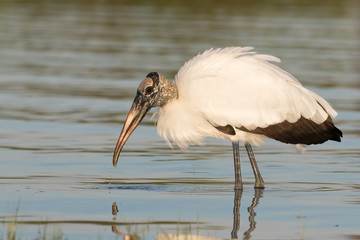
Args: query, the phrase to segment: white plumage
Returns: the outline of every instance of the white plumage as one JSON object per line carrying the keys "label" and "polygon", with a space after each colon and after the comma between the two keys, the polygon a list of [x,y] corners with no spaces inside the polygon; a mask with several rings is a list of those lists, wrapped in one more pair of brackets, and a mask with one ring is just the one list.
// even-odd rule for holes
{"label": "white plumage", "polygon": [[263,135],[254,134],[235,129],[236,135],[229,135],[218,131],[213,126],[224,126],[228,124],[239,127],[243,126],[249,130],[259,127],[265,128],[270,125],[280,123],[286,120],[293,124],[302,116],[319,124],[325,121],[329,114],[336,116],[335,110],[322,98],[316,94],[304,88],[293,76],[272,64],[268,61],[281,62],[278,58],[268,55],[257,54],[251,51],[253,47],[230,47],[222,49],[212,49],[208,50],[185,63],[176,76],[175,81],[179,95],[178,99],[174,99],[156,112],[158,133],[169,143],[169,138],[182,148],[186,148],[190,144],[201,144],[201,140],[204,136],[216,138],[226,138],[232,141],[238,141],[258,144],[267,137]]}
{"label": "white plumage", "polygon": [[258,144],[266,138],[272,138],[285,143],[300,144],[319,144],[328,140],[341,141],[342,133],[339,129],[335,127],[331,117],[338,115],[327,101],[313,92],[304,88],[293,76],[270,62],[281,62],[274,56],[258,54],[251,51],[253,47],[229,47],[221,49],[210,49],[198,55],[184,64],[175,77],[175,82],[170,82],[162,75],[156,72],[149,73],[139,86],[133,103],[129,112],[115,149],[113,159],[114,166],[116,166],[119,155],[126,141],[147,112],[153,107],[160,107],[154,115],[157,120],[158,133],[170,144],[172,140],[182,149],[187,148],[189,144],[201,144],[203,137],[208,137],[228,139],[233,143],[235,178],[235,189],[242,189],[239,154],[239,140],[245,144],[255,176],[255,188],[264,188],[264,182],[260,174],[252,149],[251,144]]}

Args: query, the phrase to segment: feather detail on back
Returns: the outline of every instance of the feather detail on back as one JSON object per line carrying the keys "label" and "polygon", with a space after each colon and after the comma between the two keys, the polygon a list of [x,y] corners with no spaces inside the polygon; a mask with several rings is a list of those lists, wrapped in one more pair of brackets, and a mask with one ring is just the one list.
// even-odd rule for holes
{"label": "feather detail on back", "polygon": [[264,127],[285,121],[295,122],[302,116],[317,123],[321,123],[325,121],[330,113],[333,117],[337,114],[326,101],[316,94],[306,89],[291,75],[268,61],[281,62],[278,58],[268,55],[257,54],[249,51],[253,49],[252,47],[232,47],[221,49],[210,49],[188,61],[179,71],[176,77],[176,83],[180,98],[192,102],[195,108],[202,112],[206,118],[219,125],[228,125],[243,126],[250,130],[259,127]]}
{"label": "feather detail on back", "polygon": [[[175,77],[175,82],[178,92],[178,97],[159,109],[155,115],[158,120],[157,124],[159,133],[169,144],[171,139],[182,148],[186,148],[190,144],[201,144],[202,137],[226,138],[232,141],[239,141],[257,144],[267,137],[275,138],[282,132],[271,126],[277,126],[281,123],[292,131],[297,128],[295,123],[300,126],[309,126],[316,129],[317,124],[323,128],[334,126],[330,117],[337,114],[327,101],[311,91],[304,88],[299,81],[290,74],[268,61],[279,62],[281,60],[271,55],[256,54],[251,47],[231,47],[220,49],[210,49],[198,55],[184,64]],[[302,139],[301,143],[284,138],[285,142],[310,144],[299,135],[296,139]],[[327,140],[318,136],[318,142]],[[235,134],[231,131],[231,127],[235,129]],[[330,134],[330,130],[325,130]]]}

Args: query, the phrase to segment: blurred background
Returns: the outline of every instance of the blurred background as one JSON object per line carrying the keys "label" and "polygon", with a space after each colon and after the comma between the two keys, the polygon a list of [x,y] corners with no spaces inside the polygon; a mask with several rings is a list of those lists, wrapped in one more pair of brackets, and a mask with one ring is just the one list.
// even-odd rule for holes
{"label": "blurred background", "polygon": [[[169,148],[157,134],[155,125],[148,115],[126,144],[117,168],[112,168],[112,152],[139,84],[149,72],[158,71],[171,80],[184,62],[206,49],[230,46],[254,46],[257,52],[277,56],[283,61],[278,65],[295,76],[303,85],[327,99],[339,113],[335,121],[344,134],[343,143],[331,142],[317,146],[310,146],[306,154],[298,154],[291,146],[270,141],[260,147],[254,149],[267,187],[262,194],[254,193],[252,173],[245,152],[241,148],[242,168],[245,186],[241,201],[239,238],[272,239],[359,239],[359,218],[355,213],[359,207],[360,109],[360,2],[356,0],[296,1],[204,1],[161,1],[78,0],[72,1],[18,0],[0,0],[0,222],[0,239],[7,239],[10,222],[16,217],[18,239],[32,239],[51,232],[59,233],[63,238],[112,239],[119,235],[109,227],[114,226],[123,234],[132,234],[143,239],[156,239],[162,234],[183,234],[224,238],[232,238],[234,198],[231,143],[220,140],[207,139],[204,146],[193,146],[186,152]],[[245,234],[251,224],[248,208],[254,199],[260,200],[256,216],[256,228]],[[114,221],[111,208],[115,202],[120,210]]]}

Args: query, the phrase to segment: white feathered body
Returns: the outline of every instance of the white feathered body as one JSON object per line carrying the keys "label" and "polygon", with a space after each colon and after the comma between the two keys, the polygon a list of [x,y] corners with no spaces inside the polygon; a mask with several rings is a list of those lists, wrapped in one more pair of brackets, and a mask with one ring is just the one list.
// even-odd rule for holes
{"label": "white feathered body", "polygon": [[[281,62],[278,58],[268,55],[263,55],[252,52],[253,47],[231,47],[220,49],[211,49],[200,54],[184,64],[177,74],[175,80],[178,92],[178,98],[171,101],[159,109],[156,114],[158,132],[169,144],[171,140],[184,149],[190,144],[201,144],[203,137],[224,138],[233,141],[239,141],[257,145],[267,137],[263,135],[242,131],[238,128],[244,127],[250,131],[258,127],[263,128],[286,121],[293,123],[299,120],[301,116],[318,124],[324,122],[328,117],[337,115],[334,109],[322,98],[313,92],[304,88],[294,77],[280,68],[268,62]],[[236,134],[231,136],[218,130],[213,126],[225,126],[230,125],[234,127]]]}

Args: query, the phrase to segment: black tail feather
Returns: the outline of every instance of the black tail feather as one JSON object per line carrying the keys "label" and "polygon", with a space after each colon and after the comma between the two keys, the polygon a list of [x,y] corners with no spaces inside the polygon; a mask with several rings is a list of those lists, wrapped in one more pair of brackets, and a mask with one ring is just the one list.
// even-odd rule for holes
{"label": "black tail feather", "polygon": [[331,138],[328,140],[338,141],[336,142],[341,142],[341,137],[342,139],[343,135],[342,131],[335,126],[333,126],[333,134]]}
{"label": "black tail feather", "polygon": [[297,121],[293,123],[286,121],[263,128],[259,127],[253,130],[249,130],[243,127],[238,127],[238,129],[248,132],[257,134],[261,134],[273,139],[286,143],[295,144],[319,144],[331,140],[340,142],[343,135],[341,131],[335,126],[330,116],[323,122],[319,124],[309,119],[302,117]]}

